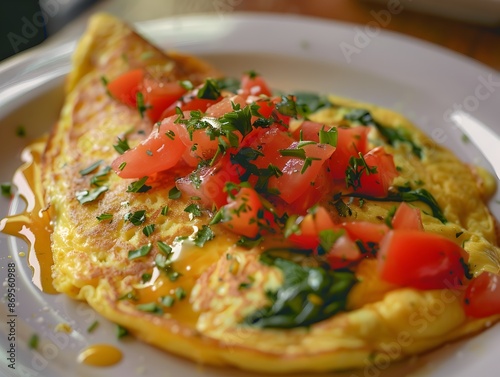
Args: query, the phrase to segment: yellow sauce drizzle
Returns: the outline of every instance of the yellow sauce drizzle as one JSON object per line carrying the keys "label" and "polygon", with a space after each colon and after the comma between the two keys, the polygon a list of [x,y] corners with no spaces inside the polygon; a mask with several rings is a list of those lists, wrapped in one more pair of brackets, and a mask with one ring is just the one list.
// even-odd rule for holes
{"label": "yellow sauce drizzle", "polygon": [[103,344],[96,344],[88,347],[81,351],[77,359],[80,363],[92,366],[99,366],[101,367],[114,365],[121,361],[123,356],[121,351],[117,348],[111,345]]}
{"label": "yellow sauce drizzle", "polygon": [[32,144],[24,150],[21,157],[24,163],[16,172],[13,179],[13,183],[17,187],[19,194],[26,203],[26,208],[22,213],[4,218],[0,223],[0,231],[23,239],[29,246],[28,263],[33,272],[32,281],[42,292],[53,294],[57,293],[52,285],[51,268],[53,261],[51,249],[50,238],[52,231],[50,224],[50,216],[44,204],[41,180],[41,158],[47,141],[43,139]]}

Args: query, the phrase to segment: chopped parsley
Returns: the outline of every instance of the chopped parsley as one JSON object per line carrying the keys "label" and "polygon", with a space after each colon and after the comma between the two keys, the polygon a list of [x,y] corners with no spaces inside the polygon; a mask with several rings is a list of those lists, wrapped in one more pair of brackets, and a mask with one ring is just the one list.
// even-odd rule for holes
{"label": "chopped parsley", "polygon": [[219,98],[221,94],[218,85],[217,81],[216,81],[212,79],[207,79],[202,87],[198,90],[197,97],[201,99],[204,99],[215,100]]}
{"label": "chopped parsley", "polygon": [[293,96],[289,95],[287,96],[281,96],[281,100],[282,101],[277,104],[276,105],[276,110],[281,114],[287,116],[293,117],[297,117],[297,106]]}
{"label": "chopped parsley", "polygon": [[148,237],[154,232],[155,228],[155,224],[149,224],[143,228],[143,234],[147,237]]}
{"label": "chopped parsley", "polygon": [[177,287],[175,291],[175,294],[178,300],[181,300],[185,298],[186,297],[186,293],[184,289],[181,287]]}
{"label": "chopped parsley", "polygon": [[345,176],[346,188],[352,187],[355,192],[361,186],[361,177],[363,173],[367,175],[374,174],[378,171],[376,166],[368,166],[364,158],[360,152],[358,152],[358,157],[351,156],[349,159],[349,164],[346,169]]}
{"label": "chopped parsley", "polygon": [[76,198],[80,203],[81,204],[85,204],[96,200],[100,195],[108,190],[108,187],[104,185],[91,190],[83,190],[76,192]]}
{"label": "chopped parsley", "polygon": [[129,192],[137,193],[141,193],[149,191],[152,187],[145,184],[148,178],[147,175],[139,180],[133,182],[128,186],[126,191]]}
{"label": "chopped parsley", "polygon": [[28,347],[33,350],[37,349],[39,344],[39,338],[38,334],[35,333],[34,335],[33,333],[28,342]]}
{"label": "chopped parsley", "polygon": [[131,260],[146,256],[147,255],[148,255],[152,247],[152,246],[149,242],[149,244],[141,246],[140,248],[134,250],[130,250],[128,253],[128,259]]}
{"label": "chopped parsley", "polygon": [[118,339],[121,339],[129,334],[129,331],[124,327],[118,324],[117,325],[116,330],[116,334]]}
{"label": "chopped parsley", "polygon": [[160,251],[164,253],[166,256],[170,256],[173,250],[171,246],[161,241],[159,241],[158,240],[157,245]]}
{"label": "chopped parsley", "polygon": [[199,229],[194,238],[194,242],[196,246],[201,247],[203,247],[205,243],[211,240],[215,237],[215,235],[210,227],[206,225],[203,225],[201,229]]}
{"label": "chopped parsley", "polygon": [[22,138],[26,136],[26,130],[24,126],[22,125],[18,125],[16,128],[16,136]]}
{"label": "chopped parsley", "polygon": [[11,197],[12,193],[12,184],[7,182],[5,183],[0,184],[0,187],[2,196],[7,197]]}
{"label": "chopped parsley", "polygon": [[169,199],[178,199],[180,198],[182,194],[180,190],[176,187],[174,186],[171,190],[170,188],[168,195]]}
{"label": "chopped parsley", "polygon": [[202,215],[202,213],[199,205],[198,204],[190,203],[183,211],[189,213],[190,216],[189,216],[191,220],[194,217],[198,217]]}
{"label": "chopped parsley", "polygon": [[169,211],[169,207],[168,205],[163,207],[162,206],[161,213],[160,211],[161,215],[166,216],[167,216],[167,215]]}
{"label": "chopped parsley", "polygon": [[142,119],[143,117],[144,119],[144,114],[147,110],[151,108],[151,106],[146,104],[145,105],[144,97],[143,93],[139,91],[136,95],[136,100],[137,108]]}
{"label": "chopped parsley", "polygon": [[87,333],[91,333],[98,327],[99,323],[96,319],[92,324],[89,325],[87,329]]}
{"label": "chopped parsley", "polygon": [[116,145],[115,143],[113,146],[116,151],[120,154],[124,154],[126,151],[130,149],[130,147],[126,138],[122,139],[118,137],[117,140],[118,140]]}
{"label": "chopped parsley", "polygon": [[112,214],[106,213],[102,213],[102,214],[96,217],[98,221],[112,220],[113,216]]}
{"label": "chopped parsley", "polygon": [[148,312],[159,315],[163,314],[163,310],[157,303],[153,302],[149,303],[140,304],[136,305],[136,308],[141,311]]}
{"label": "chopped parsley", "polygon": [[98,168],[103,161],[104,160],[99,160],[93,163],[89,166],[88,167],[81,170],[79,172],[81,176],[84,176],[89,174]]}
{"label": "chopped parsley", "polygon": [[140,210],[132,213],[128,213],[124,216],[124,220],[131,222],[134,225],[138,226],[143,224],[146,219],[146,211],[144,210]]}
{"label": "chopped parsley", "polygon": [[171,307],[173,306],[175,302],[175,298],[174,297],[170,295],[166,295],[161,298],[161,304],[166,307]]}

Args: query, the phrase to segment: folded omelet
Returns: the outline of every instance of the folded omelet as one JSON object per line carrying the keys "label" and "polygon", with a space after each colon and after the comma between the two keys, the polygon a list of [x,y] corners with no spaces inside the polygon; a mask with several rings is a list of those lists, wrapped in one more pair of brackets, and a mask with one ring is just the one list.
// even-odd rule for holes
{"label": "folded omelet", "polygon": [[[53,285],[57,291],[87,302],[100,314],[127,329],[138,338],[165,350],[201,363],[234,366],[249,370],[280,373],[338,370],[365,366],[365,361],[395,360],[419,353],[484,329],[500,318],[496,316],[478,319],[467,317],[463,308],[463,289],[421,290],[399,287],[379,279],[376,259],[363,259],[354,270],[355,283],[345,299],[345,309],[307,326],[276,327],[254,326],[247,319],[269,304],[270,297],[285,284],[284,270],[271,263],[262,263],[263,245],[245,247],[237,244],[239,237],[226,228],[217,224],[207,228],[213,217],[209,210],[195,216],[185,210],[194,198],[173,198],[172,192],[177,176],[174,170],[156,177],[147,193],[129,189],[133,180],[120,178],[107,168],[118,155],[112,145],[126,137],[131,147],[142,141],[154,126],[138,112],[108,96],[102,78],[110,80],[134,68],[143,68],[170,80],[189,80],[196,85],[208,77],[221,76],[217,70],[198,59],[158,50],[121,22],[107,15],[95,15],[74,54],[72,70],[67,79],[65,103],[59,121],[51,133],[43,158],[41,183],[52,222]],[[481,180],[450,152],[435,143],[399,114],[371,105],[332,96],[328,99],[336,106],[321,109],[309,118],[328,125],[342,122],[345,108],[369,110],[375,120],[389,129],[406,130],[421,153],[418,158],[408,143],[388,143],[376,128],[370,132],[369,141],[372,146],[382,145],[393,157],[400,173],[393,184],[403,186],[408,182],[417,182],[433,195],[447,221],[436,218],[425,204],[419,203],[425,230],[443,235],[460,243],[469,254],[468,264],[472,273],[478,275],[484,271],[500,273],[500,250],[497,245],[495,222],[483,200],[495,191],[495,181],[486,177]],[[381,222],[395,205],[391,202],[353,200],[346,220],[363,220]],[[422,313],[433,313],[429,321]],[[98,160],[100,165],[88,170]],[[91,198],[83,205],[84,197]]]}

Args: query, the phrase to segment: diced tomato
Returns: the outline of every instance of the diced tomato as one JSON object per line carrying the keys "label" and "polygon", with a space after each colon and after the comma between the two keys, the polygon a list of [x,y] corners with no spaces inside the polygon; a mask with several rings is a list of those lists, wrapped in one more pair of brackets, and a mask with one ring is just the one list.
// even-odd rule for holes
{"label": "diced tomato", "polygon": [[[326,144],[309,144],[299,148],[305,151],[306,160],[300,158],[284,156],[286,158],[281,161],[286,161],[284,165],[276,164],[281,169],[282,175],[278,177],[273,176],[268,180],[268,188],[278,190],[280,197],[288,203],[292,203],[303,195],[311,185],[320,172],[324,162],[331,156],[336,148]],[[296,142],[286,149],[297,150],[297,144]],[[309,167],[305,165],[308,158],[311,158]]]}
{"label": "diced tomato", "polygon": [[464,277],[464,269],[461,262],[463,249],[452,241],[440,235],[416,230],[390,230],[381,242],[378,258],[380,277],[385,281],[403,286],[408,286],[418,289],[443,289],[459,285]]}
{"label": "diced tomato", "polygon": [[482,318],[498,314],[500,314],[500,276],[488,272],[484,272],[472,280],[466,290],[464,305],[465,312],[468,316],[476,318]]}
{"label": "diced tomato", "polygon": [[377,245],[390,230],[388,226],[381,223],[379,224],[366,221],[353,221],[351,222],[345,222],[340,225],[347,231],[347,232],[351,239],[355,241],[358,240],[362,241],[365,245],[372,243],[377,243]]}
{"label": "diced tomato", "polygon": [[136,100],[137,94],[141,87],[144,76],[144,69],[134,69],[123,74],[119,76],[107,84],[107,89],[112,96],[119,101],[131,107],[136,107]]}
{"label": "diced tomato", "polygon": [[346,234],[344,234],[337,239],[331,249],[326,252],[326,257],[330,265],[333,269],[337,269],[346,267],[355,262],[361,259],[363,256],[355,242]]}
{"label": "diced tomato", "polygon": [[376,197],[384,197],[388,195],[388,190],[394,179],[398,174],[392,155],[386,153],[383,147],[376,147],[364,155],[364,160],[369,167],[376,167],[376,172],[374,173],[367,174],[367,171],[363,172],[361,176],[361,186],[355,191],[368,195]]}
{"label": "diced tomato", "polygon": [[394,215],[392,221],[392,226],[394,229],[423,230],[423,226],[421,217],[421,213],[420,209],[416,207],[412,207],[408,204],[406,202],[402,202],[399,206]]}
{"label": "diced tomato", "polygon": [[192,111],[199,110],[204,113],[211,106],[217,103],[220,99],[215,100],[207,99],[202,99],[198,98],[194,95],[185,95],[179,100],[175,102],[166,109],[163,113],[160,118],[171,116],[176,114],[176,108],[179,107],[183,111]]}
{"label": "diced tomato", "polygon": [[182,96],[186,91],[177,81],[173,82],[160,82],[149,77],[145,77],[143,81],[141,92],[143,93],[144,99],[144,103],[147,109],[146,113],[151,121],[156,122],[162,119],[161,116],[165,110]]}
{"label": "diced tomato", "polygon": [[321,206],[317,206],[312,209],[311,212],[304,216],[298,217],[296,223],[299,227],[299,231],[290,235],[289,239],[296,244],[302,247],[310,249],[314,249],[318,247],[320,243],[319,233],[324,230],[331,229],[338,230],[331,218],[327,210]]}
{"label": "diced tomato", "polygon": [[[122,178],[141,178],[170,168],[176,165],[181,158],[186,148],[180,137],[181,133],[188,133],[183,126],[174,123],[175,117],[171,117],[163,120],[160,126],[155,127],[149,136],[139,144],[135,148],[128,150],[113,161],[112,166],[113,170]],[[122,164],[126,165],[121,169]]]}
{"label": "diced tomato", "polygon": [[[289,125],[291,117],[286,115],[281,114],[277,109],[276,111],[276,105],[281,102],[281,97],[275,97],[270,99],[258,99],[254,102],[259,106],[258,112],[262,117],[267,118],[273,117],[276,122],[274,126],[278,127],[280,130],[284,131],[288,130]],[[254,116],[252,118],[252,124],[260,117]]]}
{"label": "diced tomato", "polygon": [[238,104],[242,110],[247,104],[245,100],[241,95],[235,95],[230,97],[226,97],[217,103],[209,107],[206,111],[206,116],[218,118],[221,117],[227,113],[234,111],[233,106]]}
{"label": "diced tomato", "polygon": [[317,204],[322,197],[330,190],[330,181],[328,173],[327,173],[325,164],[324,163],[321,169],[316,177],[302,194],[301,196],[294,201],[290,203],[286,203],[285,210],[284,212],[295,213],[301,215],[305,214],[307,210]]}
{"label": "diced tomato", "polygon": [[293,132],[293,136],[298,140],[302,135],[302,140],[319,142],[319,134],[321,130],[328,130],[332,128],[327,126],[324,124],[307,120],[306,120]]}
{"label": "diced tomato", "polygon": [[260,223],[264,220],[263,218],[264,208],[259,196],[253,188],[247,187],[243,187],[235,194],[234,198],[229,197],[227,204],[222,207],[222,225],[236,233],[250,238],[254,238],[258,235],[261,228]]}
{"label": "diced tomato", "polygon": [[271,164],[281,167],[285,164],[288,159],[281,155],[280,150],[285,149],[296,141],[287,133],[275,127],[267,129],[256,129],[249,134],[241,146],[244,147],[249,147],[261,151],[262,156],[251,162],[260,168],[267,168]]}
{"label": "diced tomato", "polygon": [[349,160],[351,156],[358,157],[359,151],[364,155],[367,151],[367,135],[369,131],[369,127],[361,126],[356,126],[358,127],[346,128],[337,127],[337,142],[336,149],[329,161],[330,170],[333,178],[341,181],[345,180],[345,172],[349,164]]}
{"label": "diced tomato", "polygon": [[242,90],[241,96],[248,97],[249,95],[256,96],[263,95],[267,96],[271,96],[271,91],[262,76],[247,73],[242,76],[240,85]]}
{"label": "diced tomato", "polygon": [[206,208],[210,209],[214,206],[219,208],[227,203],[227,193],[223,190],[227,182],[240,183],[239,177],[241,173],[239,166],[231,164],[229,160],[229,155],[225,155],[215,166],[201,168],[191,174],[176,181],[176,185],[179,190],[185,193],[189,196],[200,197],[200,203]]}

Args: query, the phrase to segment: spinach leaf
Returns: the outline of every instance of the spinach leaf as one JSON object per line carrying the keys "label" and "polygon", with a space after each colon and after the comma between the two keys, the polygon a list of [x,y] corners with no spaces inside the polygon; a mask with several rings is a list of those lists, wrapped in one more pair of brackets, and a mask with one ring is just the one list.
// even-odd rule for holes
{"label": "spinach leaf", "polygon": [[267,292],[272,304],[254,312],[245,318],[244,322],[249,325],[266,328],[290,328],[307,326],[328,318],[345,309],[347,294],[356,282],[353,272],[345,272],[335,271],[319,267],[302,266],[289,260],[273,256],[266,251],[261,257],[262,263],[278,267],[282,270],[284,277],[284,284],[275,292]]}
{"label": "spinach leaf", "polygon": [[353,109],[343,117],[344,119],[349,121],[358,122],[366,126],[374,125],[377,129],[390,145],[394,146],[398,142],[403,142],[411,144],[413,154],[422,159],[422,148],[414,142],[406,129],[402,128],[398,128],[386,127],[374,120],[370,112],[365,109]]}

